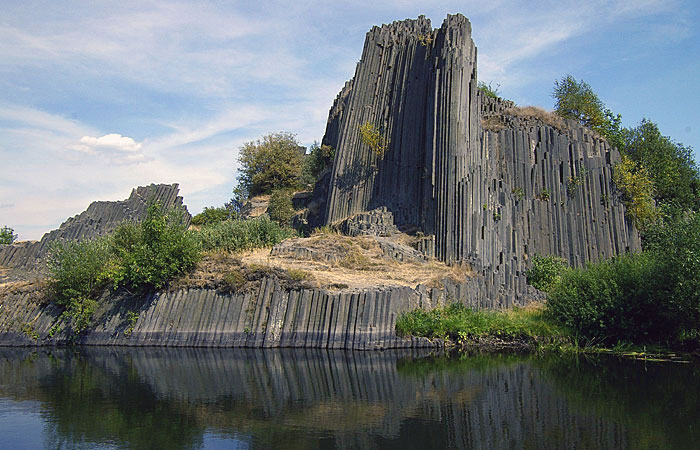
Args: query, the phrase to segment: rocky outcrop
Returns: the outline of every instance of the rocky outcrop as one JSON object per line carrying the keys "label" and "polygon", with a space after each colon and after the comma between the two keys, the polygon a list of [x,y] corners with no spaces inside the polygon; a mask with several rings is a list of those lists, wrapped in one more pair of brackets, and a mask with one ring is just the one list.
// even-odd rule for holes
{"label": "rocky outcrop", "polygon": [[[108,233],[113,230],[121,223],[125,221],[139,221],[145,216],[148,205],[152,202],[160,202],[165,208],[175,206],[184,208],[182,198],[178,196],[179,188],[177,184],[167,185],[151,185],[134,188],[128,199],[121,201],[97,201],[90,204],[86,211],[65,221],[59,228],[44,235],[39,242],[24,242],[6,246],[0,246],[0,266],[28,270],[39,270],[41,266],[41,260],[48,250],[52,242],[59,240],[87,239]],[[190,217],[187,213],[185,219],[189,222]]]}
{"label": "rocky outcrop", "polygon": [[[472,40],[470,22],[461,15],[448,16],[439,29],[433,30],[428,19],[422,17],[373,28],[367,35],[362,56],[352,80],[344,86],[330,112],[324,142],[337,150],[321,223],[332,224],[381,206],[388,209],[400,229],[416,229],[424,236],[425,252],[445,262],[467,262],[484,277],[484,295],[503,305],[528,303],[525,273],[532,255],[559,255],[575,266],[640,248],[639,234],[625,218],[625,210],[612,184],[612,169],[620,154],[592,131],[571,121],[549,121],[547,117],[518,110],[512,102],[482,96],[476,86],[476,49]],[[368,124],[378,131],[386,149],[381,155],[363,140],[360,128]]]}
{"label": "rocky outcrop", "polygon": [[[440,29],[433,30],[429,20],[423,17],[373,28],[367,35],[364,50],[353,80],[345,86],[331,111],[324,143],[337,149],[325,212],[325,223],[332,223],[354,214],[385,206],[392,212],[398,225],[416,225],[425,233],[436,235],[436,254],[442,260],[457,260],[459,255],[456,238],[464,233],[452,210],[453,202],[458,187],[464,176],[465,158],[479,146],[476,76],[476,48],[471,38],[471,26],[465,16],[455,15],[447,18]],[[361,138],[360,127],[367,123],[378,130],[387,147],[383,155],[377,155]]]}
{"label": "rocky outcrop", "polygon": [[[334,292],[321,289],[284,290],[275,279],[265,279],[256,291],[228,294],[212,289],[188,289],[152,294],[143,299],[113,295],[101,299],[90,328],[77,338],[76,343],[89,345],[163,346],[186,347],[244,347],[257,348],[280,347],[333,348],[362,350],[440,346],[440,342],[419,338],[400,339],[395,332],[396,320],[400,314],[418,308],[432,308],[452,303],[459,298],[475,299],[470,305],[476,309],[494,307],[487,299],[477,297],[478,285],[446,282],[442,289],[420,285],[415,289],[404,287],[382,287]],[[42,298],[40,285],[6,292],[0,297],[0,346],[62,345],[69,342],[72,336],[61,314],[64,309]]]}

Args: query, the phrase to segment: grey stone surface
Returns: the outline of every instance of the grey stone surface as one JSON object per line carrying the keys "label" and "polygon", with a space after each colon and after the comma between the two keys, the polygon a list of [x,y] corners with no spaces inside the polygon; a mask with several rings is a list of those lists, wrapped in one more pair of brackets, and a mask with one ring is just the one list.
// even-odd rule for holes
{"label": "grey stone surface", "polygon": [[[392,213],[397,227],[419,229],[426,237],[417,249],[444,262],[468,262],[483,278],[484,295],[502,306],[529,302],[525,273],[532,255],[559,255],[575,266],[641,248],[638,233],[625,218],[625,210],[612,184],[612,168],[620,156],[606,141],[573,121],[561,121],[564,126],[554,126],[535,118],[510,113],[513,102],[483,96],[477,88],[476,53],[469,21],[461,15],[448,16],[439,29],[433,30],[428,19],[422,17],[373,28],[367,35],[363,52],[352,80],[345,85],[331,109],[323,143],[337,149],[320,223],[331,224],[382,206]],[[368,122],[378,128],[389,143],[384,156],[378,156],[360,139],[360,127]],[[500,126],[486,129],[481,119],[495,118]]]}
{"label": "grey stone surface", "polygon": [[[154,294],[139,298],[111,294],[101,297],[92,325],[77,340],[78,344],[91,345],[201,347],[247,347],[252,348],[277,347],[338,348],[364,350],[392,348],[437,347],[442,343],[423,339],[401,339],[395,335],[395,323],[400,314],[420,307],[432,308],[454,302],[452,293],[469,288],[446,281],[448,288],[439,289],[396,287],[382,287],[334,292],[318,289],[284,290],[275,279],[264,279],[258,292],[223,294],[211,289],[185,289]],[[45,300],[41,293],[41,286],[4,293],[0,298],[0,346],[66,345],[70,337],[69,328],[61,317],[62,308]],[[132,330],[126,314],[132,310],[139,316]]]}
{"label": "grey stone surface", "polygon": [[[176,206],[183,207],[182,197],[178,196],[179,188],[177,184],[168,185],[162,184],[158,185],[152,184],[133,189],[128,199],[121,201],[97,201],[90,204],[86,211],[68,219],[57,229],[45,234],[39,242],[23,242],[12,245],[0,247],[0,266],[26,270],[40,270],[43,257],[47,252],[52,242],[57,240],[88,239],[113,231],[123,221],[138,221],[145,217],[148,204],[152,201],[158,201],[165,207]],[[185,218],[189,222],[190,217],[188,213]]]}
{"label": "grey stone surface", "polygon": [[392,212],[388,211],[386,207],[380,207],[365,213],[358,213],[342,221],[338,227],[343,234],[354,237],[359,236],[390,236],[399,232],[398,228],[395,226]]}

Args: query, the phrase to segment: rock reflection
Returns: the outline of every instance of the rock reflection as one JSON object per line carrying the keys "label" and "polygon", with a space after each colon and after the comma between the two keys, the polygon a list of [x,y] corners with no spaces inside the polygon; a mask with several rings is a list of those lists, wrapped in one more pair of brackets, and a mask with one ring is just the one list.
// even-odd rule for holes
{"label": "rock reflection", "polygon": [[47,448],[73,448],[81,445],[120,448],[208,448],[210,436],[251,448],[575,448],[604,448],[687,447],[700,438],[691,425],[699,418],[698,393],[700,376],[691,366],[653,369],[662,378],[674,377],[685,386],[655,385],[641,366],[617,361],[593,365],[588,362],[506,355],[479,356],[458,358],[428,357],[408,351],[360,352],[309,350],[187,349],[140,348],[136,349],[89,348],[77,350],[39,350],[0,349],[0,397],[15,400],[38,400],[45,420],[44,438]]}

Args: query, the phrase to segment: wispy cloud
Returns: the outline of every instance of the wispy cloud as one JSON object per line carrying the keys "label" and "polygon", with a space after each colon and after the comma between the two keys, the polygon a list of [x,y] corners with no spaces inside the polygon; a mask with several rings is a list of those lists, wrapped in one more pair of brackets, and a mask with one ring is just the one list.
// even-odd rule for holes
{"label": "wispy cloud", "polygon": [[516,97],[526,98],[541,79],[554,77],[542,59],[577,41],[583,42],[637,19],[668,15],[668,20],[654,22],[655,30],[683,39],[692,34],[694,21],[677,12],[681,0],[569,1],[534,2],[462,0],[435,2],[400,0],[354,4],[315,0],[246,2],[124,0],[117,3],[46,2],[18,3],[4,8],[0,26],[0,141],[0,221],[16,227],[22,238],[36,238],[97,199],[124,199],[135,185],[155,182],[180,183],[185,200],[193,211],[226,201],[234,184],[239,146],[274,131],[293,131],[305,145],[322,137],[329,106],[344,82],[353,75],[355,63],[360,56],[365,32],[374,24],[426,14],[437,28],[447,13],[462,12],[472,20],[475,41],[479,47],[479,78],[499,83]]}

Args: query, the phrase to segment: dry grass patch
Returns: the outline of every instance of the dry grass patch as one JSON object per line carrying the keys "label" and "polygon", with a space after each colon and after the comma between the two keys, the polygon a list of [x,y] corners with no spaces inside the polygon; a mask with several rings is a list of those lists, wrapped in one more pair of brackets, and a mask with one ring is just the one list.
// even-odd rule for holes
{"label": "dry grass patch", "polygon": [[[240,255],[243,265],[263,265],[291,271],[297,270],[309,273],[313,278],[313,284],[317,287],[333,290],[352,288],[364,288],[376,286],[408,286],[414,288],[419,284],[427,284],[431,287],[441,287],[441,281],[446,278],[456,281],[463,281],[474,274],[469,265],[448,266],[435,260],[427,262],[399,262],[386,258],[376,241],[371,237],[350,237],[332,234],[320,234],[307,238],[303,238],[286,241],[288,245],[297,246],[313,250],[311,258],[300,258],[291,253],[274,255],[263,249],[251,251]],[[335,255],[330,260],[312,255]]]}
{"label": "dry grass patch", "polygon": [[516,107],[508,108],[505,112],[505,114],[518,117],[533,118],[562,131],[568,131],[569,127],[565,119],[564,119],[555,113],[536,106],[527,106],[523,107]]}
{"label": "dry grass patch", "polygon": [[487,130],[493,132],[498,132],[506,128],[506,126],[500,116],[494,115],[489,116],[489,117],[481,119],[482,127]]}

